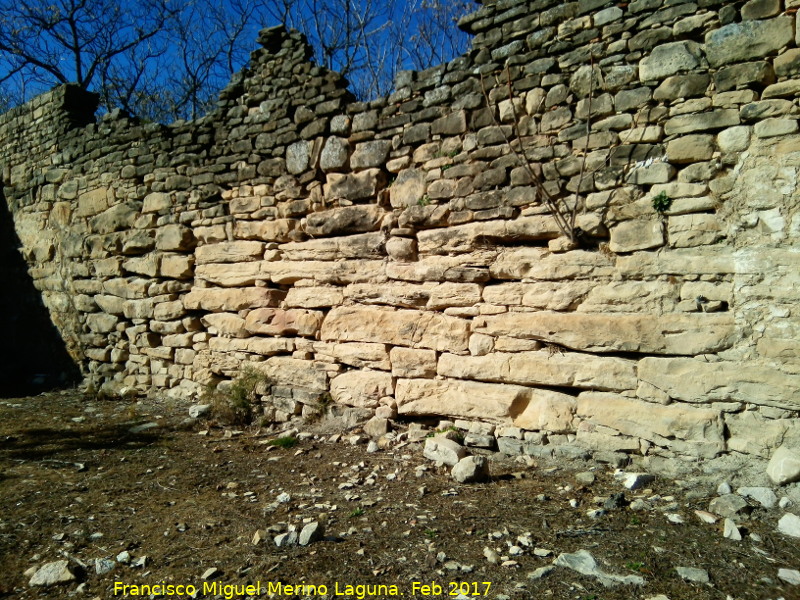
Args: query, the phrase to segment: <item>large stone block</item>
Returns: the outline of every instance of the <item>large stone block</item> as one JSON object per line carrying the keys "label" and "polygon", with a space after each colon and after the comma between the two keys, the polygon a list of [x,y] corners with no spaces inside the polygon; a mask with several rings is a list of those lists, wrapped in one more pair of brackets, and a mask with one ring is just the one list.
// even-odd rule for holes
{"label": "large stone block", "polygon": [[213,313],[205,315],[201,319],[202,323],[207,327],[212,328],[217,331],[220,335],[227,337],[250,337],[245,327],[245,320],[237,315],[230,313]]}
{"label": "large stone block", "polygon": [[505,241],[533,241],[554,239],[561,234],[553,218],[549,216],[524,217],[513,220],[483,221],[444,228],[421,231],[417,234],[419,252],[423,254],[445,254],[453,252],[470,252],[480,245],[501,243]]}
{"label": "large stone block", "polygon": [[392,366],[389,357],[388,347],[384,344],[372,343],[342,343],[316,342],[312,345],[316,356],[322,355],[326,357],[331,357],[343,364],[358,368],[367,368],[385,370],[391,370]]}
{"label": "large stone block", "polygon": [[414,169],[406,169],[399,173],[389,189],[391,207],[396,208],[404,208],[414,206],[424,197],[427,188],[426,186],[425,171]]}
{"label": "large stone block", "polygon": [[252,363],[253,367],[262,374],[273,384],[295,388],[301,388],[316,391],[328,391],[328,377],[324,363],[281,356],[274,356],[262,362]]}
{"label": "large stone block", "polygon": [[390,373],[374,371],[350,371],[332,378],[330,386],[330,392],[333,399],[337,403],[360,408],[377,408],[380,399],[394,394],[393,378]]}
{"label": "large stone block", "polygon": [[488,285],[483,288],[482,298],[485,303],[509,306],[523,306],[537,308],[545,310],[567,310],[576,308],[595,285],[591,283],[584,281],[563,282],[519,283],[516,282]]}
{"label": "large stone block", "polygon": [[111,207],[91,219],[90,226],[92,231],[98,233],[110,233],[131,228],[136,219],[140,215],[141,203],[131,202],[124,202]]}
{"label": "large stone block", "polygon": [[639,78],[643,82],[663,79],[680,72],[690,71],[701,67],[704,62],[700,44],[689,41],[679,41],[665,44],[655,47],[649,55],[642,58],[639,64]]}
{"label": "large stone block", "polygon": [[316,311],[311,311],[292,309],[286,310],[275,308],[258,308],[248,313],[245,319],[245,328],[251,333],[256,334],[280,336],[295,335],[310,337],[315,336],[318,331],[323,318],[323,313]]}
{"label": "large stone block", "polygon": [[172,224],[159,228],[156,233],[156,246],[159,250],[174,251],[185,251],[193,249],[196,243],[196,240],[192,230],[184,226],[176,224]]}
{"label": "large stone block", "polygon": [[534,339],[561,345],[571,349],[594,352],[612,352],[617,351],[680,355],[693,355],[718,351],[731,347],[737,335],[733,316],[725,313],[707,314],[666,314],[661,316],[645,314],[598,314],[543,312],[530,313],[510,312],[499,315],[474,318],[473,331],[493,335],[504,335],[526,339]]}
{"label": "large stone block", "polygon": [[356,200],[375,197],[377,193],[385,184],[385,176],[380,169],[373,168],[353,174],[328,173],[327,182],[324,187],[324,193],[327,198],[343,198],[349,200]]}
{"label": "large stone block", "polygon": [[322,284],[345,284],[361,282],[376,282],[385,281],[386,277],[385,272],[386,266],[384,262],[379,260],[342,260],[334,262],[322,261],[284,261],[262,262],[260,270],[261,278],[270,280],[279,285],[291,284],[303,280],[313,281]]}
{"label": "large stone block", "polygon": [[385,163],[389,152],[391,148],[391,140],[375,140],[357,144],[353,153],[350,158],[350,167],[353,169],[358,169],[374,167],[382,167]]}
{"label": "large stone block", "polygon": [[440,376],[491,382],[501,382],[525,385],[536,385],[612,391],[634,390],[637,384],[636,363],[625,359],[574,353],[552,353],[546,349],[541,351],[512,353],[493,353],[482,356],[458,356],[446,353],[440,355],[437,371]]}
{"label": "large stone block", "polygon": [[530,392],[528,403],[520,413],[513,415],[513,426],[528,430],[545,431],[551,433],[571,433],[575,431],[574,420],[577,404],[576,398],[565,394],[549,390],[535,389]]}
{"label": "large stone block", "polygon": [[245,263],[221,264],[214,263],[197,265],[195,269],[196,278],[200,279],[213,284],[225,287],[252,286],[261,278],[261,268],[259,262],[247,262]]}
{"label": "large stone block", "polygon": [[395,394],[399,415],[416,416],[446,416],[452,418],[472,419],[497,423],[511,424],[512,407],[516,407],[513,412],[518,413],[526,406],[531,392],[529,388],[513,385],[480,383],[454,380],[410,379],[397,379]]}
{"label": "large stone block", "polygon": [[231,312],[249,308],[277,307],[283,299],[286,292],[274,289],[257,287],[248,287],[236,289],[204,288],[194,288],[182,298],[183,303],[187,310],[226,311]]}
{"label": "large stone block", "polygon": [[254,261],[259,260],[263,257],[265,245],[261,242],[253,241],[234,241],[200,246],[195,249],[195,256],[197,264],[218,263],[233,263]]}
{"label": "large stone block", "polygon": [[626,435],[642,438],[661,446],[669,448],[681,453],[710,458],[725,450],[724,425],[719,411],[708,409],[702,409],[680,404],[662,405],[648,403],[638,400],[600,392],[585,392],[578,396],[577,416],[592,424],[608,427]]}
{"label": "large stone block", "polygon": [[302,242],[283,244],[280,249],[283,253],[283,258],[290,260],[337,260],[347,258],[373,258],[381,254],[380,250],[385,239],[383,234],[378,232],[331,238],[316,239]]}
{"label": "large stone block", "polygon": [[392,374],[396,377],[411,378],[433,378],[436,374],[437,369],[436,352],[432,350],[416,349],[397,347],[393,347],[390,352],[390,357]]}
{"label": "large stone block", "polygon": [[261,337],[238,338],[212,337],[209,341],[209,348],[214,352],[245,352],[263,356],[270,356],[278,354],[285,354],[293,351],[295,347],[294,340],[283,338],[259,338]]}
{"label": "large stone block", "polygon": [[732,63],[745,61],[770,55],[791,42],[794,35],[794,25],[790,16],[780,16],[773,19],[765,20],[751,20],[738,23],[733,23],[711,31],[706,34],[705,41],[706,56],[710,65],[716,67]]}
{"label": "large stone block", "polygon": [[664,244],[664,229],[661,220],[649,219],[647,220],[637,220],[625,221],[613,227],[610,232],[611,236],[609,246],[610,250],[617,253],[629,252],[659,247]]}
{"label": "large stone block", "polygon": [[[800,387],[800,376],[784,372],[770,366],[747,363],[725,362],[711,362],[690,358],[663,358],[649,357],[641,360],[638,369],[639,378],[664,392],[674,399],[690,402],[735,401],[765,406],[772,406],[795,410],[800,409],[800,400],[796,392]],[[700,319],[717,315],[709,314],[698,314]]]}
{"label": "large stone block", "polygon": [[339,235],[347,233],[357,233],[375,231],[379,228],[386,211],[376,205],[358,205],[354,206],[340,207],[308,215],[306,220],[305,231],[312,236],[318,236]]}
{"label": "large stone block", "polygon": [[599,253],[579,250],[563,253],[553,254],[543,248],[525,247],[502,251],[491,266],[490,273],[494,279],[571,280],[593,277],[598,278],[613,276],[614,271],[611,260]]}
{"label": "large stone block", "polygon": [[322,326],[320,336],[322,340],[335,341],[352,341],[384,343],[403,346],[427,348],[439,351],[466,352],[468,348],[469,324],[464,320],[435,313],[411,310],[395,310],[372,307],[349,306],[334,308],[326,317]]}
{"label": "large stone block", "polygon": [[337,287],[325,286],[295,287],[289,289],[285,297],[286,306],[290,307],[311,308],[323,308],[335,306],[341,304],[344,298],[344,293],[342,289]]}
{"label": "large stone block", "polygon": [[687,215],[673,216],[669,217],[668,232],[669,244],[673,247],[692,247],[713,244],[720,240],[724,237],[723,224],[716,214],[688,214]]}

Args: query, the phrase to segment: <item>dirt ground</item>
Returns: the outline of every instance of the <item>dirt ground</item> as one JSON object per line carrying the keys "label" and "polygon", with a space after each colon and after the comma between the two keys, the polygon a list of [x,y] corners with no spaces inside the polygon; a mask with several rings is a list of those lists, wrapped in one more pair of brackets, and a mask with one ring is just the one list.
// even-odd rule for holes
{"label": "dirt ground", "polygon": [[[297,445],[288,449],[268,444],[278,433],[254,425],[237,431],[208,420],[186,422],[187,406],[165,400],[100,400],[69,391],[0,402],[0,599],[133,597],[140,588],[120,587],[165,584],[196,586],[198,598],[251,597],[259,584],[262,597],[297,598],[458,598],[589,600],[667,599],[672,600],[799,599],[800,588],[778,579],[778,569],[800,569],[800,541],[775,532],[781,511],[756,508],[741,525],[743,541],[724,539],[721,524],[701,523],[694,510],[707,510],[714,491],[657,478],[646,490],[624,490],[608,465],[580,462],[561,463],[492,457],[490,483],[459,485],[422,455],[422,443],[399,440],[372,454],[365,444],[350,444],[350,432],[337,442],[329,434],[313,436],[314,424],[302,429]],[[645,585],[627,584],[607,587],[598,579],[561,566],[546,570],[560,554],[588,550],[607,574],[643,577]],[[50,587],[29,587],[32,567],[68,559],[77,581]],[[325,525],[325,538],[306,546],[278,547],[272,539],[292,525],[299,531],[310,520]],[[708,571],[710,583],[697,583],[680,578],[675,567],[692,567]],[[621,491],[626,497],[599,517],[587,514]],[[109,573],[98,574],[96,560],[108,559]],[[635,511],[627,503],[641,498],[645,507]],[[286,585],[317,586],[287,591]],[[189,598],[186,593],[155,597]]]}

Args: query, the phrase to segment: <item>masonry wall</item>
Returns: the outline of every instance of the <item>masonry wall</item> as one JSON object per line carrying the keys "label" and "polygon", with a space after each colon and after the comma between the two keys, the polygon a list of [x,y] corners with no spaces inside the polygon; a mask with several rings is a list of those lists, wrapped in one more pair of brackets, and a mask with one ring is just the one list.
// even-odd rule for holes
{"label": "masonry wall", "polygon": [[[503,0],[485,5],[459,24],[475,36],[470,54],[425,72],[400,74],[393,95],[367,103],[354,102],[341,77],[309,63],[310,52],[299,34],[277,28],[263,31],[248,68],[222,92],[217,110],[202,119],[165,126],[141,123],[114,112],[92,123],[95,97],[64,86],[0,117],[2,186],[31,276],[71,355],[91,382],[190,397],[236,376],[247,363],[266,374],[272,385],[263,389],[266,415],[278,421],[317,411],[324,394],[353,413],[412,418],[445,417],[490,423],[511,452],[546,453],[567,443],[597,450],[710,458],[726,452],[767,456],[780,444],[800,443],[800,251],[800,134],[800,37],[798,0],[577,2]],[[577,202],[573,240],[557,225],[544,193],[569,214]]]}

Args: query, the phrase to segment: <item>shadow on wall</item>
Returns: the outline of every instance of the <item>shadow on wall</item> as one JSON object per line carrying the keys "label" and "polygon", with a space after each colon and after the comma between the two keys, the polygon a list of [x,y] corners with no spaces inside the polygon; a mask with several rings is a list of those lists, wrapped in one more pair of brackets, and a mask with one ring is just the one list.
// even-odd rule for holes
{"label": "shadow on wall", "polygon": [[0,188],[0,397],[17,397],[31,395],[76,383],[80,380],[80,371],[67,352],[65,346],[28,274],[26,265],[18,250],[19,244],[5,198]]}

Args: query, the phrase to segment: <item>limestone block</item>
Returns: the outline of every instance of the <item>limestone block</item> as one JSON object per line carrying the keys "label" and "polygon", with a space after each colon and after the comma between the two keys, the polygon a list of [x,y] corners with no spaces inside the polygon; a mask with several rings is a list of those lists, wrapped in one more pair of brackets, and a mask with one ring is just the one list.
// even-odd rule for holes
{"label": "limestone block", "polygon": [[344,294],[342,289],[337,287],[321,286],[313,286],[309,287],[294,287],[290,288],[286,295],[285,300],[286,306],[290,307],[309,308],[322,308],[334,306],[341,304],[344,298]]}
{"label": "limestone block", "polygon": [[789,43],[792,39],[794,34],[794,25],[790,16],[779,16],[773,19],[765,20],[750,20],[739,23],[732,23],[706,33],[705,42],[706,56],[710,65],[715,68],[727,64],[745,61],[770,55]]}
{"label": "limestone block", "polygon": [[357,205],[355,206],[340,207],[308,215],[306,220],[305,231],[312,236],[340,235],[346,233],[357,233],[375,231],[379,228],[382,220],[385,215],[385,211],[376,205]]}
{"label": "limestone block", "polygon": [[344,297],[348,300],[362,304],[381,304],[393,306],[410,308],[423,307],[428,303],[433,286],[429,284],[425,285],[398,283],[388,286],[380,284],[362,283],[364,284],[353,284],[346,287],[344,291]]}
{"label": "limestone block", "polygon": [[[283,218],[267,221],[236,221],[234,227],[234,234],[236,238],[251,239],[257,239],[274,242],[288,242],[295,239],[300,223],[297,219]],[[221,241],[225,239],[223,235],[207,241]]]}
{"label": "limestone block", "polygon": [[93,298],[102,311],[109,314],[118,316],[123,314],[123,309],[125,301],[124,299],[117,296],[99,294]]}
{"label": "limestone block", "polygon": [[437,367],[436,356],[436,352],[432,350],[416,349],[397,347],[393,347],[389,353],[391,365],[392,375],[396,377],[411,378],[433,378],[436,374]]}
{"label": "limestone block", "polygon": [[649,220],[639,220],[625,221],[611,228],[609,249],[615,253],[629,252],[658,247],[664,245],[664,230],[662,221],[651,219]]}
{"label": "limestone block", "polygon": [[453,440],[440,436],[427,439],[423,451],[423,456],[430,460],[443,463],[452,466],[458,465],[459,461],[466,457],[467,452],[465,448]]}
{"label": "limestone block", "polygon": [[320,337],[323,341],[350,341],[383,343],[418,348],[427,348],[439,351],[466,352],[468,347],[469,325],[464,320],[435,313],[411,310],[395,310],[373,307],[348,306],[334,308],[326,317],[322,325]]}
{"label": "limestone block", "polygon": [[326,141],[323,147],[320,158],[320,168],[325,172],[336,171],[346,168],[350,152],[350,145],[346,139],[338,137],[329,137]]}
{"label": "limestone block", "polygon": [[235,289],[205,288],[199,288],[195,287],[181,299],[187,310],[226,311],[231,312],[249,308],[274,307],[278,306],[284,297],[285,292],[275,289],[256,287],[251,287]]}
{"label": "limestone block", "polygon": [[104,313],[94,313],[86,316],[86,324],[93,333],[108,333],[115,330],[119,319],[117,316]]}
{"label": "limestone block", "polygon": [[555,222],[550,216],[537,216],[508,220],[497,220],[477,222],[443,228],[420,231],[417,235],[419,252],[423,254],[445,254],[453,252],[469,252],[482,243],[508,241],[512,240],[516,242],[553,239],[561,235]]}
{"label": "limestone block", "polygon": [[734,126],[740,124],[739,111],[735,109],[717,109],[711,111],[700,113],[675,116],[669,119],[665,124],[665,135],[675,135],[722,128]]}
{"label": "limestone block", "polygon": [[741,119],[745,121],[761,121],[768,118],[777,117],[795,117],[800,116],[800,108],[790,101],[785,99],[767,99],[746,104],[740,108],[740,113]]}
{"label": "limestone block", "polygon": [[195,278],[217,285],[225,287],[252,286],[257,280],[261,279],[261,270],[260,263],[256,262],[248,262],[244,263],[224,264],[202,264],[195,267]]}
{"label": "limestone block", "polygon": [[90,226],[92,231],[98,233],[110,233],[131,228],[140,213],[141,203],[131,202],[130,201],[114,205],[107,209],[90,220]]}
{"label": "limestone block", "polygon": [[153,192],[144,197],[142,213],[155,212],[168,209],[173,205],[169,194],[161,192]]}
{"label": "limestone block", "polygon": [[387,140],[377,140],[356,144],[355,150],[350,158],[350,167],[353,169],[358,169],[374,167],[382,167],[385,163],[391,148],[391,141]]}
{"label": "limestone block", "polygon": [[148,319],[153,317],[155,300],[151,298],[135,300],[127,300],[123,306],[123,312],[126,317],[130,319]]}
{"label": "limestone block", "polygon": [[165,278],[183,280],[192,278],[194,274],[194,257],[177,254],[163,254],[161,258],[160,271],[161,276]]}
{"label": "limestone block", "polygon": [[[109,190],[103,186],[95,189],[81,193],[77,198],[77,208],[75,214],[76,217],[90,217],[104,212],[109,206],[108,200]],[[61,197],[67,198],[62,193]]]}
{"label": "limestone block", "polygon": [[353,174],[328,173],[327,182],[324,186],[324,193],[326,198],[343,198],[349,200],[356,200],[374,197],[379,189],[385,185],[385,176],[380,169],[372,168]]}
{"label": "limestone block", "polygon": [[253,367],[262,374],[274,385],[280,385],[295,388],[300,388],[318,391],[328,391],[328,376],[324,368],[324,364],[313,361],[297,359],[283,356],[274,356],[262,362],[253,363]]}
{"label": "limestone block", "polygon": [[123,267],[126,272],[152,277],[156,277],[159,273],[160,259],[160,254],[156,253],[150,253],[142,257],[136,257],[123,261]]}
{"label": "limestone block", "polygon": [[511,424],[511,406],[525,406],[530,395],[530,388],[512,385],[480,383],[454,380],[414,379],[398,379],[395,390],[395,396],[398,406],[398,414],[410,416],[437,416],[446,415],[451,418],[473,419],[498,423]]}
{"label": "limestone block", "polygon": [[584,419],[593,424],[611,428],[624,434],[645,439],[658,445],[668,447],[682,453],[705,457],[714,457],[725,449],[724,425],[718,410],[702,409],[680,404],[664,405],[653,404],[608,393],[585,392],[579,395],[577,402],[577,417]]}
{"label": "limestone block", "polygon": [[312,280],[321,284],[346,284],[360,282],[378,282],[385,281],[385,262],[378,260],[343,260],[335,262],[321,261],[284,261],[262,262],[260,270],[261,278],[270,280],[278,285],[292,284],[301,280]]}
{"label": "limestone block", "polygon": [[181,318],[186,314],[186,311],[183,304],[179,299],[175,301],[162,302],[154,305],[153,317],[159,321],[169,321]]}
{"label": "limestone block", "polygon": [[310,337],[316,335],[322,322],[323,313],[316,311],[310,311],[294,309],[285,310],[276,308],[257,308],[248,313],[245,319],[245,328],[251,333],[256,334],[282,336],[295,335]]}
{"label": "limestone block", "polygon": [[172,225],[167,225],[158,229],[156,233],[156,248],[168,251],[185,251],[193,249],[196,243],[194,235],[190,229],[181,225],[174,224]]}
{"label": "limestone block", "polygon": [[661,184],[669,182],[675,176],[676,170],[672,165],[662,162],[652,162],[652,163],[634,167],[628,174],[626,178],[627,182],[641,185],[650,184]]}
{"label": "limestone block", "polygon": [[377,408],[380,399],[394,394],[394,389],[392,375],[386,372],[372,371],[349,371],[332,378],[330,385],[330,393],[335,402],[359,408]]}
{"label": "limestone block", "polygon": [[774,59],[774,65],[775,73],[780,77],[788,77],[800,75],[800,48],[792,48],[781,54]]}
{"label": "limestone block", "polygon": [[302,173],[309,168],[310,160],[310,150],[309,143],[305,140],[289,145],[286,151],[286,167],[289,173],[296,174]]}
{"label": "limestone block", "polygon": [[448,282],[432,286],[426,307],[431,310],[442,310],[449,307],[468,307],[477,304],[481,301],[481,286],[473,283],[459,283]]}
{"label": "limestone block", "polygon": [[608,284],[593,286],[577,310],[583,312],[658,312],[674,303],[677,289],[667,282],[657,281],[640,281],[626,282],[614,281]]}
{"label": "limestone block", "polygon": [[512,306],[524,306],[550,310],[567,310],[574,309],[593,287],[591,283],[583,281],[563,282],[521,283],[507,283],[488,285],[483,288],[482,295],[483,301],[490,304]]}
{"label": "limestone block", "polygon": [[135,278],[113,278],[103,282],[102,286],[104,293],[114,296],[127,299],[141,298],[145,297],[151,282],[149,279]]}
{"label": "limestone block", "polygon": [[230,313],[214,313],[205,315],[201,319],[202,323],[207,327],[215,329],[221,335],[229,337],[240,337],[242,338],[250,336],[245,327],[245,320],[237,315]]}
{"label": "limestone block", "polygon": [[666,78],[656,89],[653,94],[654,100],[672,100],[680,98],[687,98],[704,95],[710,82],[710,76],[707,74],[691,74],[689,75],[676,75]]}
{"label": "limestone block", "polygon": [[639,79],[643,82],[663,79],[680,72],[690,71],[701,67],[704,62],[699,43],[688,41],[679,41],[665,44],[655,47],[648,56],[643,57],[639,64]]}
{"label": "limestone block", "polygon": [[770,118],[756,123],[754,127],[755,135],[760,138],[767,138],[796,133],[799,129],[798,124],[798,120],[794,119],[782,119]]}
{"label": "limestone block", "polygon": [[762,96],[763,99],[786,97],[790,98],[797,97],[800,93],[800,80],[796,79],[782,81],[771,85],[764,89]]}
{"label": "limestone block", "polygon": [[767,469],[767,473],[772,481],[778,485],[782,485],[800,480],[800,452],[795,448],[791,448],[784,445],[775,450],[769,462]]}
{"label": "limestone block", "polygon": [[[800,376],[786,373],[769,366],[750,363],[724,362],[710,362],[689,358],[664,358],[648,357],[639,361],[638,374],[640,379],[667,393],[671,398],[688,402],[737,401],[766,406],[772,406],[797,410],[800,404],[796,391],[800,385]],[[696,314],[696,321],[701,322],[711,317],[727,317],[723,314]]]}
{"label": "limestone block", "polygon": [[346,343],[314,342],[313,347],[315,353],[331,357],[343,364],[358,368],[368,368],[384,370],[391,370],[389,353],[386,345],[374,343]]}
{"label": "limestone block", "polygon": [[542,431],[553,433],[570,433],[576,431],[573,422],[577,406],[576,398],[565,394],[549,390],[533,389],[527,404],[522,411],[513,417],[513,425],[527,430]]}
{"label": "limestone block", "polygon": [[295,341],[291,339],[279,338],[262,338],[258,337],[238,338],[212,337],[209,341],[209,348],[214,352],[245,352],[255,354],[262,356],[270,356],[292,352],[295,348]]}
{"label": "limestone block", "polygon": [[536,385],[614,391],[634,390],[637,384],[636,362],[624,359],[568,352],[558,353],[543,350],[513,353],[496,352],[482,356],[461,356],[445,353],[439,358],[437,372],[440,376],[491,382],[503,382],[532,386]]}
{"label": "limestone block", "polygon": [[714,148],[714,136],[698,134],[699,135],[689,135],[677,138],[671,141],[667,145],[667,159],[672,163],[683,164],[708,160],[713,156]]}
{"label": "limestone block", "polygon": [[290,260],[337,260],[347,258],[367,258],[374,257],[380,254],[380,250],[385,239],[383,234],[377,232],[330,238],[325,238],[285,244],[280,247],[283,259]]}
{"label": "limestone block", "polygon": [[673,216],[669,217],[668,226],[668,236],[670,247],[691,247],[714,244],[724,237],[723,226],[717,214],[686,214],[688,215]]}
{"label": "limestone block", "polygon": [[416,240],[402,237],[390,237],[385,244],[385,250],[389,257],[396,261],[406,261],[410,262],[416,260],[418,256],[418,249]]}
{"label": "limestone block", "polygon": [[195,256],[197,264],[218,263],[231,263],[246,262],[258,260],[263,257],[265,245],[261,242],[253,241],[234,241],[198,246],[195,250]]}
{"label": "limestone block", "polygon": [[475,332],[539,340],[554,343],[577,350],[596,352],[607,352],[620,351],[659,354],[692,355],[719,351],[730,347],[737,336],[733,316],[729,314],[665,314],[660,316],[647,314],[601,314],[545,312],[527,313],[510,312],[494,316],[478,317],[473,320],[473,328]]}
{"label": "limestone block", "polygon": [[680,275],[689,274],[713,274],[711,275],[734,273],[741,263],[726,249],[710,248],[693,250],[680,250],[664,253],[641,252],[628,256],[619,257],[617,261],[618,273],[624,278],[631,278],[653,276],[658,276],[666,274]]}
{"label": "limestone block", "polygon": [[740,152],[744,150],[749,146],[752,128],[748,126],[736,126],[724,130],[719,133],[717,137],[717,142],[722,153],[734,152]]}
{"label": "limestone block", "polygon": [[778,15],[781,11],[781,0],[749,0],[741,9],[743,20],[760,19],[764,19]]}
{"label": "limestone block", "polygon": [[404,208],[417,205],[426,193],[427,188],[425,175],[424,171],[416,169],[405,169],[399,173],[389,189],[390,203],[393,208]]}
{"label": "limestone block", "polygon": [[568,280],[592,277],[610,277],[614,271],[610,259],[596,252],[590,252],[578,250],[563,253],[553,254],[542,248],[529,247],[527,248],[518,248],[501,252],[491,266],[490,273],[494,279],[524,279],[549,280]]}

